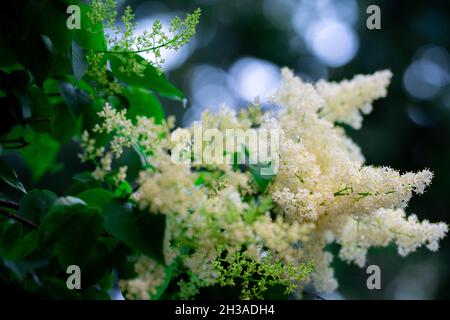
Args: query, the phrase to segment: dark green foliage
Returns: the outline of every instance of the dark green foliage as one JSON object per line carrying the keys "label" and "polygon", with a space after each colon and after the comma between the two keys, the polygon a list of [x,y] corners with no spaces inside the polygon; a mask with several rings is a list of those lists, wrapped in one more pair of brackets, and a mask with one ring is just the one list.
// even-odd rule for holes
{"label": "dark green foliage", "polygon": [[123,63],[121,57],[112,53],[109,58],[112,70],[118,79],[130,85],[149,89],[165,97],[182,101],[184,97],[183,93],[175,87],[162,75],[158,73],[157,69],[153,67],[141,57],[135,54],[132,55],[133,59],[145,65],[142,78],[121,70]]}
{"label": "dark green foliage", "polygon": [[18,214],[25,218],[30,220],[37,224],[42,220],[42,218],[47,212],[53,204],[57,198],[56,194],[48,190],[43,190],[36,189],[32,190],[22,197],[19,203],[19,209]]}
{"label": "dark green foliage", "polygon": [[161,215],[151,215],[146,212],[142,212],[133,207],[128,203],[118,200],[114,200],[105,208],[105,229],[120,240],[127,244],[131,248],[150,256],[164,264],[163,253],[163,241],[165,226],[165,216]]}
{"label": "dark green foliage", "polygon": [[[120,71],[127,58],[105,54],[95,67],[105,67],[108,58],[112,69],[106,81],[120,85],[117,92],[105,89],[98,79],[88,75],[89,62],[87,58],[93,51],[107,50],[102,23],[93,25],[89,18],[90,6],[74,1],[56,0],[52,1],[24,0],[4,3],[0,15],[0,261],[0,292],[12,286],[40,297],[60,299],[109,299],[108,291],[116,284],[116,274],[123,278],[133,276],[127,257],[138,254],[146,254],[164,263],[162,251],[166,217],[138,210],[133,202],[128,199],[133,190],[129,182],[122,182],[118,185],[107,179],[104,183],[94,180],[90,173],[80,168],[70,184],[61,189],[53,189],[45,177],[64,170],[65,159],[61,157],[60,151],[71,147],[83,130],[90,130],[98,121],[97,113],[108,100],[117,108],[126,108],[131,119],[141,116],[153,117],[158,124],[166,118],[158,96],[181,101],[185,96],[148,62],[135,54],[129,57],[145,66],[142,77]],[[74,264],[80,266],[82,271],[82,290],[68,290],[66,284],[66,267]],[[66,26],[67,15],[66,10],[69,3],[81,6],[81,30],[69,30]],[[167,278],[155,297],[161,296],[171,279],[171,272],[167,272]],[[98,134],[94,136],[100,144],[111,139],[108,134]]]}

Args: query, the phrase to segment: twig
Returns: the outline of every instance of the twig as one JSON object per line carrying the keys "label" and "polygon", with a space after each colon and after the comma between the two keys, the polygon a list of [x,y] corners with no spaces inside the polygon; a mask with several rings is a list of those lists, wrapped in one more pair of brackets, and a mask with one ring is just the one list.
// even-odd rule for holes
{"label": "twig", "polygon": [[168,45],[174,42],[179,39],[179,36],[177,36],[172,39],[172,40],[166,42],[159,45],[148,48],[137,50],[124,51],[104,50],[91,50],[91,52],[98,53],[120,54],[126,54],[141,53],[145,52],[152,51],[159,49]]}
{"label": "twig", "polygon": [[2,209],[0,209],[0,214],[1,214],[11,219],[18,221],[27,226],[33,229],[38,229],[38,226],[32,222],[26,219],[15,214],[14,214]]}
{"label": "twig", "polygon": [[[28,226],[33,229],[37,229],[40,227],[31,221],[15,214],[9,212],[0,208],[0,214],[5,216],[9,218],[20,222],[27,226]],[[14,202],[4,200],[0,200],[0,206],[11,209],[18,209],[18,204]],[[111,235],[107,232],[105,231],[101,231],[99,235],[101,237],[108,237]]]}
{"label": "twig", "polygon": [[15,202],[7,200],[0,200],[0,206],[14,210],[18,210],[19,208],[19,204]]}

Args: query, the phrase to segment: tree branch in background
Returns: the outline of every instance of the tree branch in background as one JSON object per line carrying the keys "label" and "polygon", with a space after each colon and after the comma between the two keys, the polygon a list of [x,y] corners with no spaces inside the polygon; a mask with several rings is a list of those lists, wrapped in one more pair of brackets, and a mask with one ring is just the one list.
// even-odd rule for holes
{"label": "tree branch in background", "polygon": [[8,200],[0,200],[0,206],[3,207],[14,210],[18,210],[19,208],[19,204],[15,202]]}
{"label": "tree branch in background", "polygon": [[15,214],[14,214],[2,209],[0,209],[0,214],[5,216],[8,218],[12,219],[21,223],[33,229],[38,229],[38,226],[32,222],[26,219]]}
{"label": "tree branch in background", "polygon": [[[32,222],[22,217],[15,214],[11,213],[4,209],[0,208],[0,215],[4,215],[8,218],[18,221],[27,226],[28,226],[33,229],[37,229],[40,227],[39,226]],[[19,206],[19,204],[18,203],[6,200],[0,200],[0,207],[2,207],[14,210],[18,210]],[[103,231],[100,234],[101,237],[107,237],[111,235],[107,232]]]}

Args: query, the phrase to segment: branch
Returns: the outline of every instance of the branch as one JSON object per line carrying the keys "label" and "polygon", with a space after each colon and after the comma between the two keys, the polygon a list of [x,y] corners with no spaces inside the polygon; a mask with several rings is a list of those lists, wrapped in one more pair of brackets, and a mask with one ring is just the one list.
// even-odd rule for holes
{"label": "branch", "polygon": [[0,209],[0,214],[5,216],[8,218],[18,221],[27,226],[33,229],[38,229],[38,226],[29,220],[15,214],[14,214],[2,209]]}
{"label": "branch", "polygon": [[7,200],[0,200],[0,206],[14,210],[18,210],[19,208],[19,204],[15,202]]}
{"label": "branch", "polygon": [[[6,216],[6,217],[17,221],[33,229],[37,229],[40,227],[31,221],[20,216],[16,214],[14,214],[0,208],[0,214]],[[11,209],[18,209],[18,204],[12,201],[0,200],[0,206]],[[111,235],[107,232],[105,231],[101,231],[99,235],[101,237],[108,237]]]}

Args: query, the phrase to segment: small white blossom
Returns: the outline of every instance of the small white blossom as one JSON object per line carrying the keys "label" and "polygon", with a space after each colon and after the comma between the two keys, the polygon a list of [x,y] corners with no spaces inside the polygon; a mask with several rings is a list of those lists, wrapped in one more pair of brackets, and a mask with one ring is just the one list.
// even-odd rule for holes
{"label": "small white blossom", "polygon": [[356,129],[361,128],[362,118],[362,114],[369,114],[372,110],[372,102],[379,98],[385,97],[387,93],[386,89],[389,84],[392,74],[389,70],[375,72],[373,75],[358,75],[351,80],[345,80],[338,83],[334,82],[327,82],[323,80],[319,81],[315,86],[318,93],[326,102],[320,114],[328,120],[332,122],[341,122],[349,125]]}
{"label": "small white blossom", "polygon": [[342,246],[340,252],[341,259],[355,262],[358,266],[363,267],[366,260],[367,251],[369,247],[384,247],[393,242],[397,244],[399,255],[404,256],[424,245],[432,251],[438,250],[438,241],[445,237],[449,227],[443,223],[432,224],[425,220],[420,223],[414,214],[407,217],[404,211],[400,209],[395,210],[385,209],[381,209],[368,216],[357,219],[349,219],[342,231],[337,240]]}

